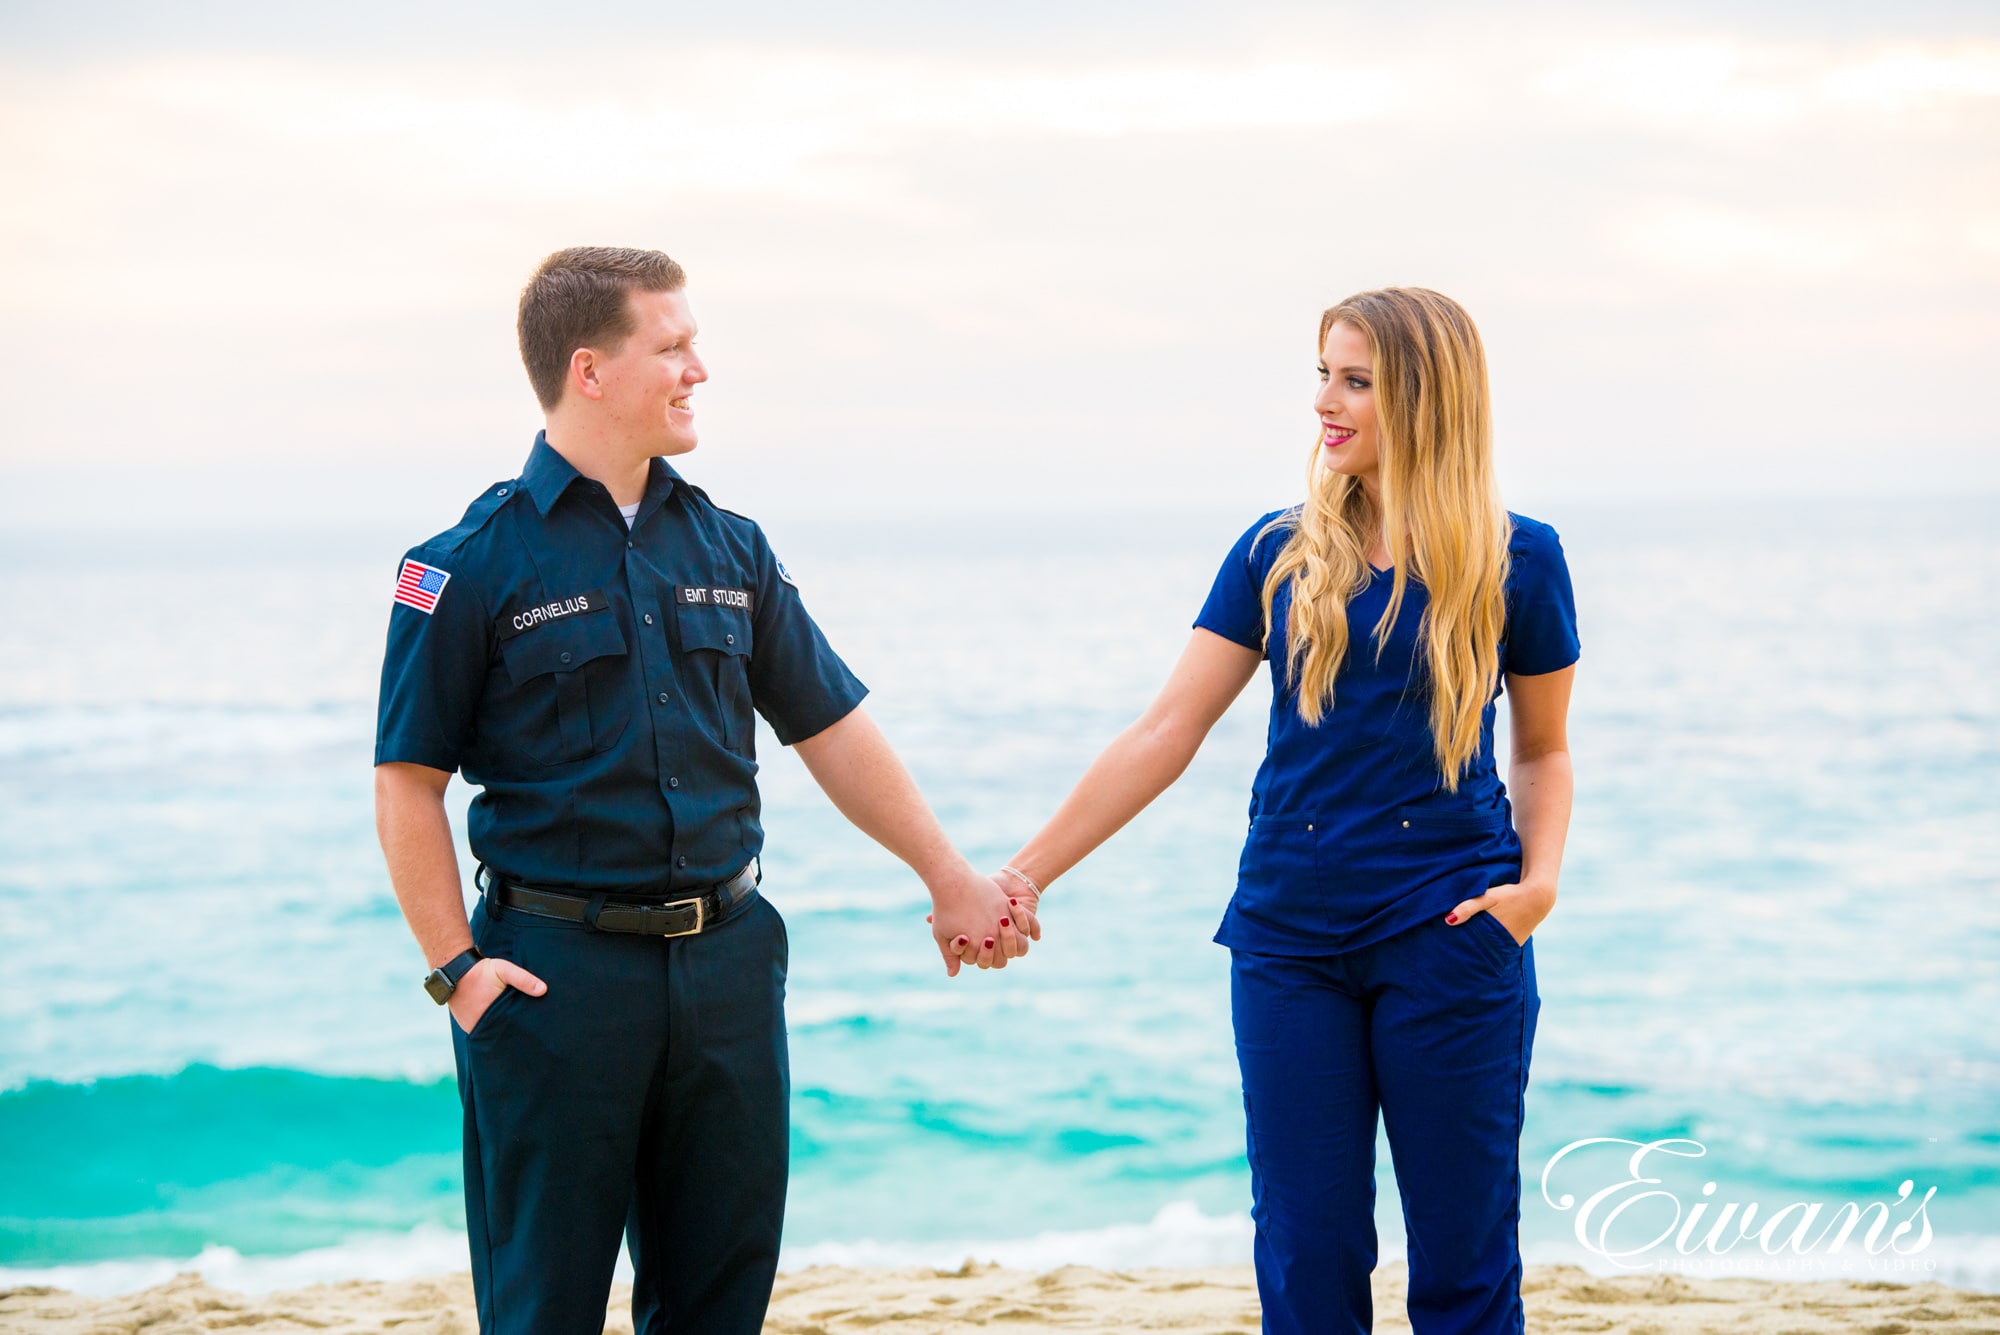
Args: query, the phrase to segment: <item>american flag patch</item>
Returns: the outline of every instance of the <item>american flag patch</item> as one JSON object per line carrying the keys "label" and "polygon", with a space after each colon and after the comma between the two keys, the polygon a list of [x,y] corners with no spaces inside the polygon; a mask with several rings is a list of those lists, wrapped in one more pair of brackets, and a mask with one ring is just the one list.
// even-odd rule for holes
{"label": "american flag patch", "polygon": [[406,558],[403,564],[396,589],[394,601],[414,608],[427,614],[432,614],[440,595],[450,577],[449,572]]}

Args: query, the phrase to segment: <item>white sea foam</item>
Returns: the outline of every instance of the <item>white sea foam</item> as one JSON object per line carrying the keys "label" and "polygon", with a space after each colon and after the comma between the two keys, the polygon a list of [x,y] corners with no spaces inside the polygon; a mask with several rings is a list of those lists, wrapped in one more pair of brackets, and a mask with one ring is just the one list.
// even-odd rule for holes
{"label": "white sea foam", "polygon": [[[956,1267],[968,1259],[1037,1272],[1071,1264],[1108,1269],[1236,1265],[1250,1263],[1254,1227],[1246,1214],[1207,1215],[1189,1201],[1164,1206],[1150,1221],[1089,1230],[1053,1231],[1018,1239],[826,1242],[784,1249],[781,1270],[826,1266],[865,1268]],[[254,1294],[354,1279],[389,1281],[465,1271],[470,1266],[465,1233],[425,1224],[407,1233],[364,1235],[342,1244],[284,1256],[244,1256],[230,1247],[211,1246],[188,1260],[133,1259],[35,1269],[0,1267],[0,1289],[43,1284],[90,1296],[108,1296],[142,1290],[192,1270],[225,1290]],[[1676,1259],[1671,1272],[1693,1278],[1747,1275],[1772,1280],[1863,1280],[1908,1283],[1936,1282],[1979,1291],[2000,1291],[2000,1235],[1938,1239],[1915,1256],[1786,1258],[1730,1256]],[[1640,1273],[1558,1240],[1525,1246],[1528,1264],[1568,1263],[1602,1275]],[[1385,1265],[1401,1257],[1401,1241],[1384,1234],[1381,1255]],[[620,1253],[617,1276],[627,1282],[632,1274],[629,1258]]]}
{"label": "white sea foam", "polygon": [[93,1296],[115,1295],[149,1288],[186,1272],[199,1272],[213,1285],[231,1291],[253,1294],[353,1279],[396,1280],[467,1270],[470,1263],[465,1233],[426,1223],[408,1232],[363,1235],[337,1245],[280,1256],[244,1256],[232,1247],[212,1245],[190,1259],[135,1258],[34,1269],[0,1267],[0,1288],[41,1284]]}
{"label": "white sea foam", "polygon": [[1025,1238],[998,1241],[956,1240],[827,1242],[786,1250],[781,1261],[786,1270],[822,1265],[866,1267],[956,1266],[968,1259],[1022,1269],[1045,1270],[1069,1264],[1119,1269],[1143,1266],[1195,1267],[1249,1263],[1254,1229],[1248,1214],[1205,1215],[1191,1202],[1174,1202],[1162,1208],[1148,1223],[1115,1225],[1094,1230],[1052,1231]]}
{"label": "white sea foam", "polygon": [[[1178,1202],[1162,1208],[1150,1222],[1088,1230],[1051,1232],[1020,1239],[828,1242],[784,1249],[780,1265],[786,1271],[821,1265],[886,1268],[920,1265],[956,1267],[967,1259],[1037,1270],[1072,1264],[1114,1268],[1141,1266],[1197,1266],[1248,1263],[1253,1228],[1247,1215],[1206,1216],[1192,1203]],[[230,1247],[210,1246],[191,1259],[143,1258],[41,1268],[0,1268],[0,1288],[42,1284],[96,1297],[138,1291],[192,1270],[220,1288],[252,1294],[353,1279],[396,1280],[467,1270],[470,1263],[465,1233],[427,1224],[409,1232],[362,1235],[342,1244],[281,1256],[245,1256]],[[618,1278],[631,1279],[630,1259],[620,1253]]]}

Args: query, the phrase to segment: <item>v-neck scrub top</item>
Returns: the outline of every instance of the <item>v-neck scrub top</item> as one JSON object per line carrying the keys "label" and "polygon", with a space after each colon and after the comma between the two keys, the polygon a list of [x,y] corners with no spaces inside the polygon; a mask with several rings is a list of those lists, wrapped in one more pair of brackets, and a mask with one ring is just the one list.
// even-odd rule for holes
{"label": "v-neck scrub top", "polygon": [[1400,612],[1378,661],[1373,630],[1388,601],[1395,574],[1378,570],[1348,603],[1349,651],[1335,681],[1335,703],[1315,728],[1301,720],[1285,663],[1290,582],[1275,593],[1267,651],[1261,598],[1265,577],[1291,534],[1290,527],[1265,528],[1288,511],[1263,516],[1242,535],[1225,559],[1195,625],[1265,654],[1274,684],[1266,755],[1254,782],[1237,888],[1214,940],[1235,950],[1274,955],[1330,955],[1375,944],[1519,875],[1522,850],[1494,756],[1495,705],[1507,674],[1537,675],[1560,670],[1580,657],[1573,591],[1560,540],[1551,526],[1513,513],[1500,666],[1502,679],[1483,708],[1480,748],[1454,793],[1447,791],[1434,756],[1426,690],[1417,676],[1417,628],[1428,599],[1420,582],[1409,580]]}

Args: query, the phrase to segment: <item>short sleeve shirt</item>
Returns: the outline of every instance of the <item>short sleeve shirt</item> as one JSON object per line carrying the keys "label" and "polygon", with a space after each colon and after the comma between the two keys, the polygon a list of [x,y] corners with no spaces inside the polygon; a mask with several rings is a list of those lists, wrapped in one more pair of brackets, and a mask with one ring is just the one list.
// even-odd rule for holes
{"label": "short sleeve shirt", "polygon": [[1527,676],[1557,671],[1577,661],[1580,651],[1572,586],[1558,534],[1546,524],[1512,513],[1503,638],[1498,650],[1502,679],[1483,711],[1480,749],[1452,794],[1439,774],[1418,662],[1416,631],[1427,601],[1422,584],[1409,580],[1399,614],[1377,659],[1374,628],[1389,600],[1394,572],[1371,571],[1370,584],[1348,602],[1349,651],[1334,684],[1335,703],[1316,728],[1303,723],[1284,659],[1291,588],[1275,591],[1268,642],[1262,606],[1264,580],[1291,533],[1292,511],[1267,514],[1242,535],[1223,563],[1195,625],[1266,655],[1274,686],[1266,756],[1256,776],[1237,887],[1215,940],[1236,949],[1271,954],[1334,954],[1383,940],[1519,874],[1521,848],[1493,752],[1495,704],[1507,674]]}
{"label": "short sleeve shirt", "polygon": [[716,506],[661,459],[653,460],[645,494],[630,528],[606,488],[584,477],[539,435],[521,477],[486,490],[457,527],[409,551],[398,570],[379,700],[376,763],[410,762],[461,774],[477,788],[467,831],[473,854],[497,871],[523,883],[614,894],[652,894],[715,883],[742,868],[762,847],[753,708],[785,745],[811,737],[848,714],[867,693],[821,634],[757,523]]}

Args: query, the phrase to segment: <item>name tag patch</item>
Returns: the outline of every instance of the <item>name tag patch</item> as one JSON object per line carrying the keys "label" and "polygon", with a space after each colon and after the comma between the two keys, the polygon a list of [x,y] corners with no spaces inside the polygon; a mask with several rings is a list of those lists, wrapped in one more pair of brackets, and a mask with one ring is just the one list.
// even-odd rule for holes
{"label": "name tag patch", "polygon": [[608,607],[608,599],[602,591],[591,592],[555,599],[511,613],[503,614],[498,620],[498,634],[503,639],[508,639],[541,626],[573,616],[602,611]]}
{"label": "name tag patch", "polygon": [[752,610],[752,596],[748,591],[714,586],[674,586],[675,603],[686,606],[709,606],[729,608],[748,612]]}

